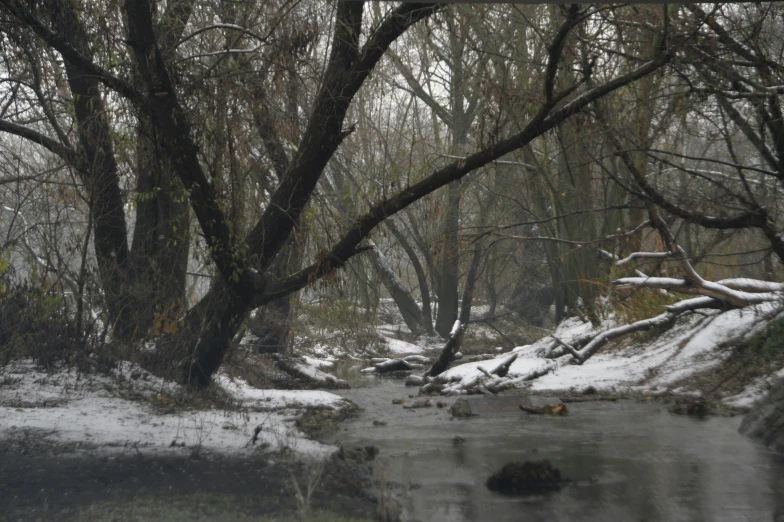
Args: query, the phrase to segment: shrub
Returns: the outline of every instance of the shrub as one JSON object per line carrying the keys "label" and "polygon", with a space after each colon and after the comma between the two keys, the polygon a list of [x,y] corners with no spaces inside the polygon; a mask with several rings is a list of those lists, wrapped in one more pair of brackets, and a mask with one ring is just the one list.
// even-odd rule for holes
{"label": "shrub", "polygon": [[76,331],[75,323],[67,312],[62,298],[36,283],[35,279],[19,281],[14,276],[14,270],[7,266],[0,276],[0,362],[4,365],[14,358],[30,357],[45,368],[50,368],[57,362],[75,362],[85,351],[85,343],[82,333]]}

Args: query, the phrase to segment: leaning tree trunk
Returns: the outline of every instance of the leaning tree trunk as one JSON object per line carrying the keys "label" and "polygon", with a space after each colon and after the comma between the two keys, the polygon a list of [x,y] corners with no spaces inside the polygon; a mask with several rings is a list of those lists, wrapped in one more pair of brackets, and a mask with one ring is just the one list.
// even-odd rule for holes
{"label": "leaning tree trunk", "polygon": [[[372,241],[368,240],[371,265],[398,308],[409,330],[415,335],[419,335],[424,332],[428,333],[432,332],[432,320],[430,314],[430,305],[429,294],[427,298],[427,317],[423,314],[415,300],[400,279],[392,269],[386,258]],[[327,191],[335,195],[334,204],[347,218],[353,216],[353,211],[346,206],[342,196],[349,188],[346,177],[355,188],[358,184],[349,170],[339,165],[334,174],[334,186],[326,179],[322,179],[321,183]],[[422,268],[415,255],[402,234],[397,231],[392,223],[389,227],[402,245],[409,246],[407,252],[415,266],[415,270],[421,287],[423,280],[426,292],[427,288],[426,280],[424,280]]]}
{"label": "leaning tree trunk", "polygon": [[422,318],[425,331],[428,335],[435,335],[435,331],[433,327],[432,313],[430,291],[426,274],[415,251],[404,234],[400,231],[392,220],[388,219],[386,223],[388,227],[408,256],[416,274],[422,300]]}
{"label": "leaning tree trunk", "polygon": [[[479,278],[479,270],[484,250],[484,241],[480,240],[475,240],[471,264],[468,271],[465,282],[459,319],[462,324],[468,324],[470,317],[474,294],[477,282]],[[481,230],[486,224],[490,211],[497,203],[498,193],[495,186],[489,194],[486,200],[481,202],[481,206],[478,221],[478,228]]]}
{"label": "leaning tree trunk", "polygon": [[381,253],[376,245],[369,241],[370,248],[369,252],[371,262],[385,287],[394,301],[401,313],[406,324],[410,331],[416,335],[422,334],[424,327],[424,320],[421,312],[416,302],[392,269],[385,256]]}

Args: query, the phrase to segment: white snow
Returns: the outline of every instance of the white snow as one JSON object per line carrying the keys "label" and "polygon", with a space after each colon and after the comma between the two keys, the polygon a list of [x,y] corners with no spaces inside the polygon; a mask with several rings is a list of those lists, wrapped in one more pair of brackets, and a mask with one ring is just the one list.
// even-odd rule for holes
{"label": "white snow", "polygon": [[[238,379],[233,380],[218,375],[217,384],[222,387],[245,408],[239,409],[174,410],[172,414],[152,405],[166,406],[182,390],[178,385],[150,376],[139,368],[126,363],[113,376],[99,375],[77,375],[73,368],[47,374],[37,369],[31,361],[18,361],[0,370],[0,438],[10,437],[23,430],[32,428],[47,431],[56,441],[81,443],[106,450],[154,452],[177,452],[208,451],[227,454],[248,453],[264,448],[272,452],[287,447],[302,454],[319,457],[331,454],[337,448],[307,439],[298,432],[291,420],[304,407],[341,408],[345,400],[331,393],[319,391],[259,390]],[[259,425],[261,429],[256,446],[248,444]],[[171,447],[174,443],[185,447]]]}
{"label": "white snow", "polygon": [[[528,375],[534,371],[553,367],[552,371],[531,381],[518,383],[537,391],[552,390],[583,389],[590,386],[600,389],[622,389],[652,392],[671,390],[679,386],[684,379],[720,364],[731,352],[721,348],[755,333],[777,314],[780,304],[767,303],[721,313],[714,311],[681,319],[673,328],[647,342],[641,342],[622,348],[609,349],[605,347],[581,365],[563,364],[571,358],[570,354],[556,360],[544,358],[555,345],[552,337],[545,337],[533,344],[514,348],[517,358],[511,365],[508,376],[513,379]],[[464,364],[451,368],[442,377],[453,383],[468,383],[482,375],[480,367],[489,370],[509,355],[505,353],[492,359]],[[561,323],[552,334],[568,343],[590,332],[593,326],[574,317]],[[735,406],[747,406],[762,394],[769,381],[757,383],[738,396],[726,398],[725,403]],[[603,330],[616,325],[610,319],[602,324]]]}
{"label": "white snow", "polygon": [[388,352],[396,354],[419,354],[423,352],[423,348],[419,346],[402,340],[385,337],[384,339],[388,345]]}
{"label": "white snow", "polygon": [[317,368],[331,368],[335,366],[336,359],[332,357],[328,357],[323,359],[319,358],[316,358],[305,355],[303,358],[308,364]]}
{"label": "white snow", "polygon": [[328,407],[334,409],[340,409],[345,403],[345,399],[330,392],[315,390],[278,390],[258,389],[251,386],[241,379],[237,378],[230,378],[224,375],[217,375],[214,382],[245,405],[260,409],[268,410],[286,408],[323,407]]}
{"label": "white snow", "polygon": [[459,330],[461,326],[461,321],[457,319],[454,323],[452,328],[450,332],[450,337],[452,337],[456,335]]}

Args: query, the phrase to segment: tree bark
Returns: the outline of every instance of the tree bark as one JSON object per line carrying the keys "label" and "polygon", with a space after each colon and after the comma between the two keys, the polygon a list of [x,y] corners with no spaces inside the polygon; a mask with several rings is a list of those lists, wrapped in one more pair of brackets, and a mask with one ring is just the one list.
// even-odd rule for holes
{"label": "tree bark", "polygon": [[422,320],[425,331],[428,335],[436,335],[433,326],[430,291],[426,274],[413,247],[408,241],[404,234],[399,231],[393,220],[389,219],[386,223],[388,227],[408,256],[411,262],[417,277],[422,303]]}
{"label": "tree bark", "polygon": [[435,331],[444,338],[448,338],[453,324],[458,316],[459,253],[458,236],[460,196],[460,182],[452,182],[447,189],[447,205],[443,229],[443,244],[441,253],[440,274],[438,290],[438,311],[435,324]]}
{"label": "tree bark", "polygon": [[385,256],[380,252],[375,244],[369,241],[370,248],[369,252],[371,261],[382,282],[400,311],[407,326],[412,333],[419,336],[424,330],[424,320],[418,305],[400,280],[390,266]]}
{"label": "tree bark", "polygon": [[438,360],[430,367],[424,375],[430,377],[434,377],[442,373],[448,369],[449,364],[455,359],[455,355],[461,347],[465,331],[467,328],[467,324],[456,321],[452,330],[450,336],[441,353]]}
{"label": "tree bark", "polygon": [[[95,252],[111,324],[115,338],[126,340],[133,338],[136,332],[134,313],[139,304],[129,294],[129,250],[123,200],[107,114],[107,109],[102,98],[98,80],[65,58],[66,77],[72,94],[79,135],[79,152],[89,170],[83,174],[82,180],[87,188],[93,207],[90,214],[93,220]],[[76,16],[78,4],[70,0],[62,6],[50,0],[46,6],[53,25],[59,33],[69,35],[74,48],[88,58],[92,57],[89,37],[82,23]]]}

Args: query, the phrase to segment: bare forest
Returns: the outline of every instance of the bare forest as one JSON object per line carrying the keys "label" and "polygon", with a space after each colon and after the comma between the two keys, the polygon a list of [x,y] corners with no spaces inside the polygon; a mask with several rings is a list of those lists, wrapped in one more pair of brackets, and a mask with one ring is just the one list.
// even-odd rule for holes
{"label": "bare forest", "polygon": [[[773,449],[784,450],[784,376],[784,125],[784,4],[776,2],[709,4],[439,4],[324,0],[0,0],[0,492],[31,479],[25,470],[64,465],[15,463],[32,439],[58,436],[58,451],[87,440],[128,451],[163,447],[178,451],[280,451],[350,460],[321,430],[353,415],[343,439],[357,441],[366,460],[395,442],[366,440],[368,424],[423,443],[456,429],[453,441],[410,458],[411,469],[463,445],[472,424],[438,422],[480,415],[488,438],[519,429],[494,415],[508,406],[561,437],[549,423],[574,408],[574,430],[615,429],[598,405],[595,425],[581,425],[579,402],[638,399],[631,414],[644,433],[676,433],[679,419],[658,430],[650,401],[663,400],[674,414],[732,416],[766,396],[772,405],[748,416],[741,430]],[[746,505],[759,517],[784,513],[784,505],[771,493],[781,462],[715,432],[704,440],[731,440],[739,447],[720,451],[775,478],[759,486],[740,472],[716,473],[741,483],[715,494],[711,505]],[[267,494],[286,481],[303,520],[322,477],[355,476],[333,462],[275,468]],[[620,487],[589,474],[567,482],[543,460],[512,464],[486,483],[503,494],[505,471],[556,477],[544,486]],[[242,492],[256,470],[246,461],[211,463]],[[648,519],[648,506],[611,512],[605,519]],[[420,395],[391,401],[386,376]],[[376,517],[398,521],[390,512],[382,475]],[[426,510],[439,505],[424,502],[414,519],[459,520]],[[451,412],[452,418],[413,417],[432,404]],[[38,506],[38,497],[14,493],[18,510]],[[634,469],[630,484],[672,469]],[[633,447],[629,466],[642,466]],[[505,441],[517,452],[524,438]],[[652,520],[688,519],[671,513]],[[582,461],[556,452],[562,463]]]}
{"label": "bare forest", "polygon": [[[372,322],[380,300],[392,298],[411,334],[448,336],[456,319],[468,324],[479,302],[486,322],[511,311],[536,326],[577,315],[597,324],[606,313],[621,314],[629,330],[665,323],[699,309],[728,309],[779,299],[784,243],[778,197],[784,177],[782,13],[780,4],[582,6],[530,5],[441,5],[311,1],[294,3],[174,0],[113,2],[1,1],[0,191],[4,285],[4,337],[10,324],[29,323],[30,335],[44,326],[58,329],[63,358],[81,356],[84,350],[137,358],[192,385],[206,386],[238,338],[251,329],[264,351],[289,352],[302,310],[322,303]],[[575,359],[587,359],[601,344],[572,347]]]}

